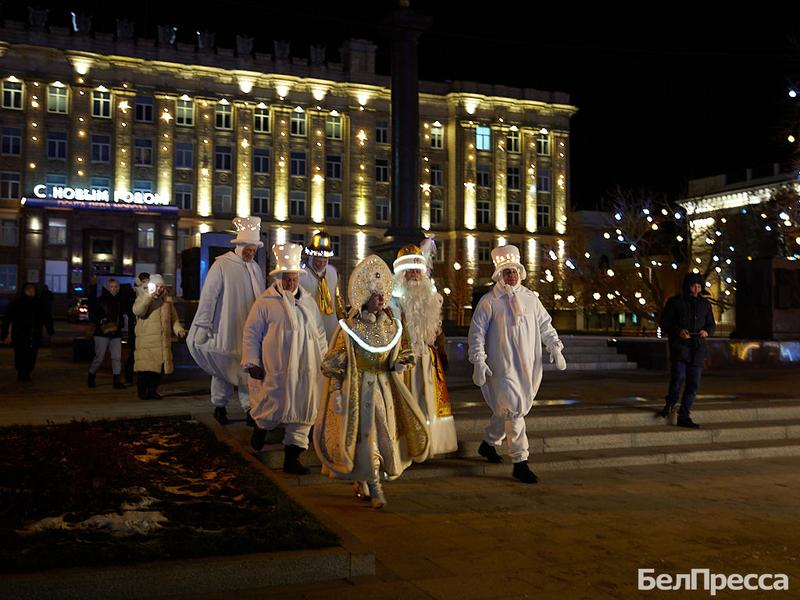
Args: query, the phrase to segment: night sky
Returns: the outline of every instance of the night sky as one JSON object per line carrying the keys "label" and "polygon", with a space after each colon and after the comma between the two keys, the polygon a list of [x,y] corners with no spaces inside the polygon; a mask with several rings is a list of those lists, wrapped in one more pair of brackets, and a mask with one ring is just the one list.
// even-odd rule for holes
{"label": "night sky", "polygon": [[[787,87],[800,78],[800,28],[793,28],[797,16],[760,2],[758,13],[714,13],[695,4],[641,5],[636,8],[579,9],[573,3],[561,9],[542,8],[526,2],[488,2],[471,6],[466,2],[411,2],[414,9],[433,17],[433,25],[420,41],[420,77],[431,80],[469,80],[568,92],[579,109],[572,123],[572,203],[578,208],[593,208],[618,185],[652,189],[674,197],[683,191],[687,179],[722,173],[743,173],[746,167],[762,167],[777,161],[789,168],[792,150],[786,140],[800,103],[788,98]],[[192,31],[199,28],[217,31],[217,46],[233,47],[235,32],[256,36],[256,51],[271,52],[273,38],[292,41],[292,54],[307,57],[310,42],[328,45],[328,58],[337,60],[339,43],[347,37],[364,37],[379,42],[378,70],[388,75],[388,44],[377,35],[376,25],[394,2],[270,2],[251,0],[229,0],[192,15],[182,2],[179,8],[162,7],[166,3],[147,0],[111,8],[91,2],[36,2],[36,6],[51,6],[51,21],[67,25],[67,6],[95,14],[95,29],[113,31],[114,16],[125,16],[137,22],[137,34],[154,36],[157,23],[178,25],[180,40],[188,42]],[[5,4],[3,11],[6,18],[24,18],[26,6]],[[229,17],[221,7],[230,7]]]}

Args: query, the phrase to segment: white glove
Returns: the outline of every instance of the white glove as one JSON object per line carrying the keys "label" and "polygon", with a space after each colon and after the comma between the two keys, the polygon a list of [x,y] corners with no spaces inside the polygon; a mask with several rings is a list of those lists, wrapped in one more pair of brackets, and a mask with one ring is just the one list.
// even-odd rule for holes
{"label": "white glove", "polygon": [[334,411],[337,414],[342,414],[343,410],[343,398],[341,390],[336,389],[333,393]]}
{"label": "white glove", "polygon": [[476,386],[480,387],[486,384],[486,379],[487,375],[492,376],[493,374],[491,370],[485,362],[479,362],[474,364],[473,376],[472,377],[473,382]]}
{"label": "white glove", "polygon": [[209,338],[209,330],[203,327],[197,327],[196,332],[194,338],[194,343],[197,345],[201,345],[207,342]]}
{"label": "white glove", "polygon": [[551,363],[555,362],[556,368],[561,371],[566,369],[567,365],[566,361],[560,349],[555,349],[550,352],[550,361]]}

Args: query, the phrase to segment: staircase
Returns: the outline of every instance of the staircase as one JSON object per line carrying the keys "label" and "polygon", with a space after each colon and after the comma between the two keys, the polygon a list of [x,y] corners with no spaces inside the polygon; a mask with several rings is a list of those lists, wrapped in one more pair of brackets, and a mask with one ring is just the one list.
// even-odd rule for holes
{"label": "staircase", "polygon": [[[666,425],[664,420],[655,416],[656,406],[538,408],[526,420],[531,454],[529,460],[536,473],[604,467],[620,467],[794,456],[800,456],[800,400],[706,401],[692,412],[693,419],[702,425],[701,429],[693,430]],[[456,453],[413,466],[404,473],[403,478],[423,478],[480,475],[509,476],[511,467],[506,457],[504,464],[490,464],[476,454],[483,429],[488,421],[488,413],[484,416],[455,416],[460,446]],[[294,478],[298,484],[314,484],[329,480],[315,469],[319,464],[313,449],[302,454],[301,461],[312,468],[312,475]],[[277,439],[275,444],[268,445],[256,455],[267,466],[277,469],[282,468],[283,448]],[[244,447],[249,448],[250,429],[239,424],[227,429]],[[497,450],[505,454],[505,445]]]}
{"label": "staircase", "polygon": [[[628,361],[626,355],[618,353],[616,348],[608,345],[607,338],[603,337],[565,335],[559,337],[564,345],[563,353],[570,371],[613,370],[620,370],[637,369],[637,363]],[[551,364],[545,351],[544,370],[555,370],[555,365]]]}

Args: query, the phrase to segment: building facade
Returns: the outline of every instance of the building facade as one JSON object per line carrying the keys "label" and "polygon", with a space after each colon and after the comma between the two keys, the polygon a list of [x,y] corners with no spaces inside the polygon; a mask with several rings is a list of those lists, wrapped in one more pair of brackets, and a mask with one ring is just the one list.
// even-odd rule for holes
{"label": "building facade", "polygon": [[[337,257],[332,262],[345,274],[383,238],[391,220],[390,78],[375,74],[375,45],[365,40],[348,40],[341,48],[342,63],[326,62],[323,49],[312,47],[311,60],[290,57],[286,45],[276,43],[274,55],[254,54],[250,38],[237,38],[237,50],[213,49],[213,41],[199,35],[197,47],[173,43],[162,29],[157,40],[134,39],[123,22],[115,34],[87,34],[6,22],[0,33],[2,152],[0,156],[0,214],[3,234],[0,249],[0,293],[13,293],[23,281],[46,282],[56,294],[78,295],[96,273],[156,271],[180,288],[180,251],[199,245],[201,233],[230,230],[233,216],[261,215],[269,243],[287,241],[305,243],[320,226],[332,233]],[[564,244],[569,196],[569,122],[576,109],[565,94],[463,82],[420,82],[420,227],[440,242],[434,277],[446,294],[451,318],[469,309],[473,288],[484,283],[491,272],[490,249],[500,243],[518,244],[532,273],[537,273],[540,254]]]}

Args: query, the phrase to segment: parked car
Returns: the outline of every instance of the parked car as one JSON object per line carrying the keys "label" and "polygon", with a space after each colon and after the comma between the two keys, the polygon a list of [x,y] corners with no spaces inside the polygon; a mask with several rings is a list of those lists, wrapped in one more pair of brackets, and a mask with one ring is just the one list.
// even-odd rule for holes
{"label": "parked car", "polygon": [[88,298],[84,297],[78,299],[72,304],[69,307],[67,311],[67,321],[73,323],[83,322],[89,320],[89,307]]}

